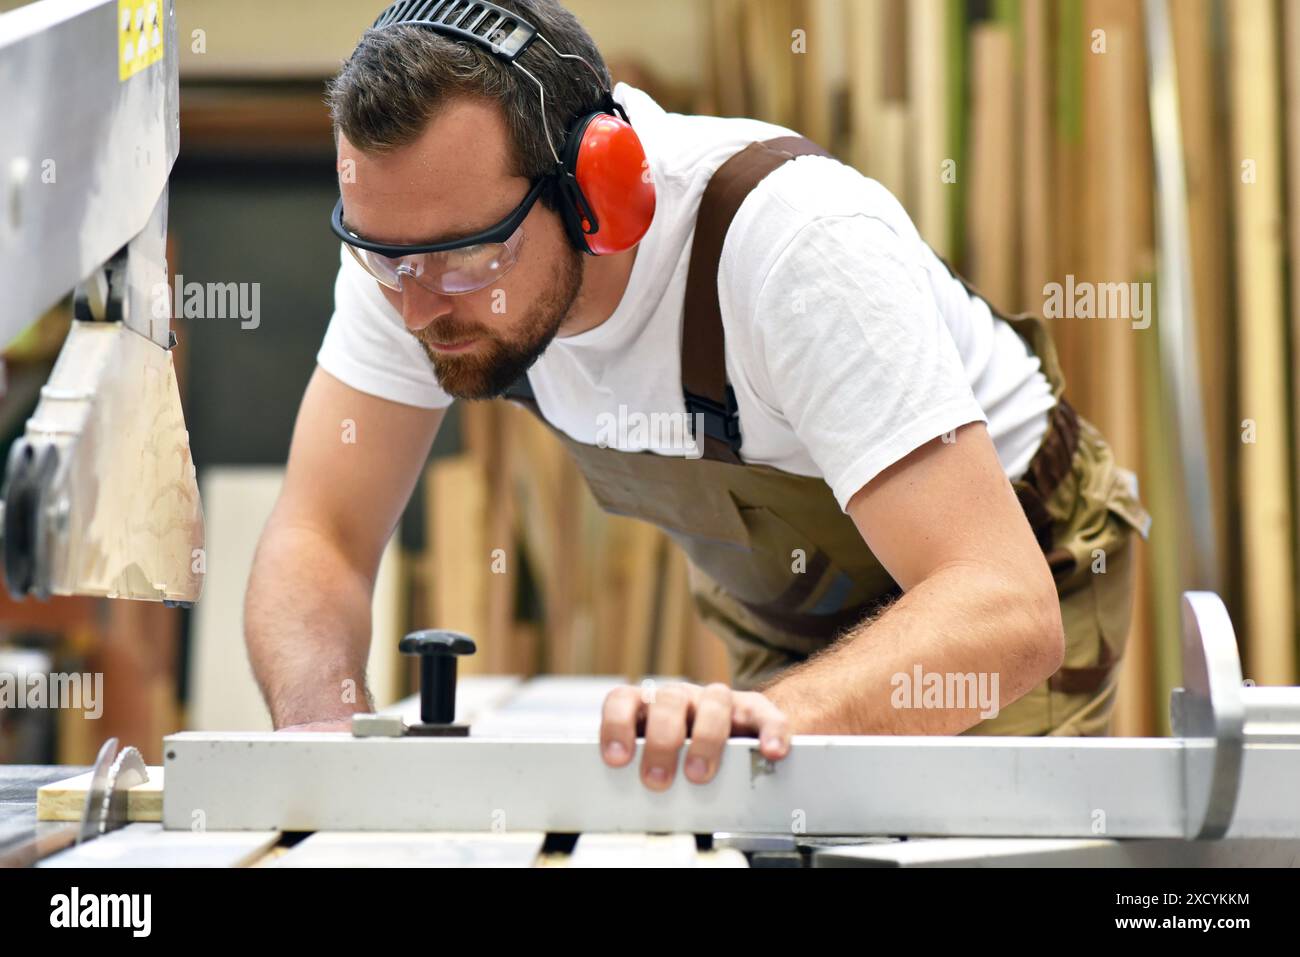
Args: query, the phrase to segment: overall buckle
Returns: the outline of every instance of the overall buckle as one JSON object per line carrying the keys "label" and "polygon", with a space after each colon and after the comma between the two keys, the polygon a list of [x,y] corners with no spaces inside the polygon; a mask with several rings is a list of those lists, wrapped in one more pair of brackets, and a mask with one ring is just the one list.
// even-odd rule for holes
{"label": "overall buckle", "polygon": [[734,454],[738,454],[742,443],[738,414],[738,408],[733,388],[728,384],[726,388],[726,406],[721,405],[708,398],[688,392],[684,393],[686,410],[691,417],[692,434],[698,440],[699,436],[694,434],[696,420],[694,416],[703,415],[704,435],[726,444]]}

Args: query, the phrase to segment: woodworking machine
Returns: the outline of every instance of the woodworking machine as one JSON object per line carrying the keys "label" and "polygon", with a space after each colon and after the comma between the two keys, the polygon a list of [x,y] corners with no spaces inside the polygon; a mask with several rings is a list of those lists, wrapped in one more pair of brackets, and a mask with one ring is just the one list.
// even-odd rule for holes
{"label": "woodworking machine", "polygon": [[[424,631],[404,639],[403,651],[421,656],[421,698],[387,713],[355,715],[351,733],[179,733],[163,738],[163,769],[144,769],[131,750],[106,749],[89,785],[81,831],[103,837],[45,860],[47,866],[243,864],[274,849],[276,866],[529,864],[561,834],[578,838],[565,860],[574,865],[703,863],[696,838],[735,864],[794,866],[1001,866],[1300,865],[1300,688],[1251,686],[1243,682],[1231,621],[1216,594],[1189,592],[1183,600],[1183,685],[1171,697],[1174,738],[1120,738],[933,736],[795,736],[789,756],[775,764],[760,756],[755,739],[731,739],[712,783],[692,785],[680,774],[667,792],[651,792],[641,782],[637,761],[620,769],[604,765],[597,747],[601,700],[618,679],[550,677],[509,686],[485,706],[482,684],[508,679],[468,679],[474,706],[457,700],[456,658],[474,650],[468,636]],[[134,794],[162,787],[153,825],[128,812]],[[284,834],[311,836],[276,849]]]}
{"label": "woodworking machine", "polygon": [[[693,863],[698,835],[733,863],[894,866],[1032,864],[1300,864],[1300,689],[1245,686],[1232,627],[1222,602],[1211,592],[1188,592],[1183,601],[1184,685],[1171,698],[1174,738],[797,736],[787,759],[771,764],[751,739],[732,739],[714,781],[651,793],[641,782],[637,765],[611,769],[600,759],[597,732],[606,679],[472,679],[457,695],[456,658],[475,650],[468,636],[426,631],[404,638],[402,651],[421,657],[421,699],[388,713],[355,716],[351,733],[181,733],[165,737],[163,769],[146,768],[135,750],[107,741],[77,798],[77,846],[51,854],[73,837],[31,842],[25,852],[49,866],[243,864],[267,854],[289,832],[311,835],[280,851],[281,864],[532,863],[548,835],[577,835],[574,863]],[[0,18],[0,190],[0,344],[9,340],[73,289],[75,321],[49,382],[8,463],[3,520],[5,580],[16,595],[84,594],[183,602],[199,597],[204,527],[172,362],[165,254],[167,182],[179,143],[174,0],[43,0]],[[508,683],[493,705],[466,708],[466,693],[494,680]]]}
{"label": "woodworking machine", "polygon": [[199,598],[205,564],[203,519],[173,363],[166,257],[167,184],[178,150],[178,70],[174,0],[41,0],[0,17],[0,290],[0,347],[72,292],[74,320],[38,405],[6,462],[1,529],[5,581],[13,596],[85,595],[189,603]]}

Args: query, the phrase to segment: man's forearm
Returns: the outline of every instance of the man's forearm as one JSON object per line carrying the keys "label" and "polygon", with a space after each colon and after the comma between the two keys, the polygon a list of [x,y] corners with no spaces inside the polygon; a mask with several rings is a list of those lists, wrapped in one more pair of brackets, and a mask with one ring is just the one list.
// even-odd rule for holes
{"label": "man's forearm", "polygon": [[340,718],[371,709],[365,678],[371,623],[372,581],[346,562],[326,536],[307,528],[276,524],[274,517],[264,533],[253,564],[245,602],[245,634],[252,667],[276,727]]}
{"label": "man's forearm", "polygon": [[761,689],[790,718],[795,734],[954,734],[966,730],[1035,687],[1058,667],[1061,643],[1059,611],[1041,591],[1038,603],[1026,599],[1026,590],[1005,577],[964,566],[946,568],[916,586],[878,618],[859,626],[825,652],[786,672]]}

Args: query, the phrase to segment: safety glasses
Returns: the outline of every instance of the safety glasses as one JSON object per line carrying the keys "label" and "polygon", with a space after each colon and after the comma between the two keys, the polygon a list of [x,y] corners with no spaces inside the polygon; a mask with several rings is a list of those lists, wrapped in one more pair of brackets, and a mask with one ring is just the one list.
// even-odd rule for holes
{"label": "safety glasses", "polygon": [[536,182],[521,204],[499,223],[476,234],[453,241],[429,244],[398,245],[373,242],[354,233],[344,224],[342,197],[336,204],[331,219],[332,230],[343,241],[354,258],[380,284],[396,292],[403,292],[403,282],[409,279],[429,290],[446,295],[463,295],[483,289],[501,278],[517,263],[524,237],[522,224],[546,185],[549,177],[543,177]]}

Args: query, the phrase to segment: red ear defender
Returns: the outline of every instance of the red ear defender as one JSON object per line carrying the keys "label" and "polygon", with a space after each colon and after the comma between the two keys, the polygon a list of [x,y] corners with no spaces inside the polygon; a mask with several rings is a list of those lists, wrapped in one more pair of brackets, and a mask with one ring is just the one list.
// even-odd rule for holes
{"label": "red ear defender", "polygon": [[[535,27],[516,12],[482,0],[469,3],[396,0],[374,22],[374,29],[415,24],[457,41],[475,45],[524,73],[539,90],[542,128],[556,166],[549,177],[556,190],[561,218],[570,242],[580,251],[599,256],[625,251],[637,243],[649,229],[655,212],[655,191],[643,147],[624,110],[607,87],[608,80],[580,55],[560,53]],[[545,87],[517,61],[536,40],[545,44],[557,58],[580,61],[605,90],[596,108],[573,125],[560,153],[556,152],[546,120]]]}
{"label": "red ear defender", "polygon": [[652,222],[656,204],[656,195],[649,165],[641,142],[630,124],[616,115],[601,112],[592,114],[579,123],[566,144],[565,168],[576,180],[578,195],[571,196],[573,203],[566,203],[565,217],[571,239],[580,250],[596,255],[608,255],[629,249],[643,237]]}

